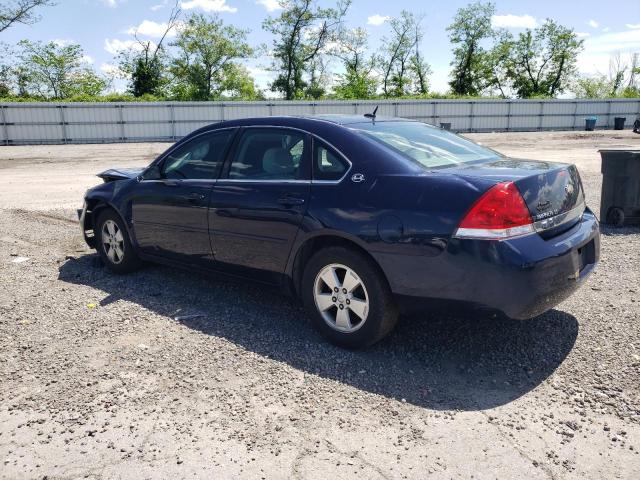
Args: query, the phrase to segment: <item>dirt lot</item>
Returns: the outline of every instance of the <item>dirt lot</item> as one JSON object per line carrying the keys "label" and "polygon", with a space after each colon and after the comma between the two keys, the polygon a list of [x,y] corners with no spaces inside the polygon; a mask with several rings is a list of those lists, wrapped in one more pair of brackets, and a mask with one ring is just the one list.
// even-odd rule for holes
{"label": "dirt lot", "polygon": [[[99,180],[92,175],[108,167],[144,165],[168,145],[164,144],[0,147],[0,478],[354,478],[640,478],[640,229],[603,230],[601,266],[578,293],[547,314],[526,322],[435,317],[425,313],[421,318],[403,319],[390,337],[367,351],[347,352],[325,343],[312,331],[302,310],[276,292],[152,266],[128,277],[111,276],[82,241],[74,217],[84,191]],[[640,136],[625,132],[478,134],[471,137],[513,156],[571,161],[579,166],[591,206],[597,211],[600,183],[598,147],[640,147]]]}

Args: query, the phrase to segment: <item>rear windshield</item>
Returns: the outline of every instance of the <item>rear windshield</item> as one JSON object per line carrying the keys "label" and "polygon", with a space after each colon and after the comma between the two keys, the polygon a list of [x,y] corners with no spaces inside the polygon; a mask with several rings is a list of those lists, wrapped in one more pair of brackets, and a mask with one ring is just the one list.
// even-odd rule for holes
{"label": "rear windshield", "polygon": [[418,122],[374,122],[348,125],[353,130],[359,132],[392,149],[414,162],[428,169],[441,168],[501,158],[498,153],[444,130]]}

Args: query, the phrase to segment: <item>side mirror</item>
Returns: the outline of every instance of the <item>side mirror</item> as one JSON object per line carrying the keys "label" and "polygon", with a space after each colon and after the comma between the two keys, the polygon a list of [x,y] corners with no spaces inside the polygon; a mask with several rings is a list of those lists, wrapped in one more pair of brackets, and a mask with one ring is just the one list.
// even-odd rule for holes
{"label": "side mirror", "polygon": [[140,178],[142,180],[160,180],[162,177],[159,166],[157,165],[153,165],[144,171]]}

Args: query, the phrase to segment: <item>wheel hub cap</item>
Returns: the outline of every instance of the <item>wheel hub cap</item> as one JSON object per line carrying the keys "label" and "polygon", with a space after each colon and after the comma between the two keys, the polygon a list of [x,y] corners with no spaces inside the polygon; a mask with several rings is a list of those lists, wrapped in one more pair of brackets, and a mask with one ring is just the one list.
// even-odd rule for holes
{"label": "wheel hub cap", "polygon": [[124,258],[124,237],[118,225],[112,220],[107,220],[102,227],[101,234],[104,252],[111,263],[118,264],[122,262]]}
{"label": "wheel hub cap", "polygon": [[323,268],[316,277],[314,285],[314,300],[319,312],[327,324],[332,328],[343,333],[352,333],[363,326],[367,318],[369,310],[369,297],[364,283],[356,273],[349,267],[339,264],[331,264]]}

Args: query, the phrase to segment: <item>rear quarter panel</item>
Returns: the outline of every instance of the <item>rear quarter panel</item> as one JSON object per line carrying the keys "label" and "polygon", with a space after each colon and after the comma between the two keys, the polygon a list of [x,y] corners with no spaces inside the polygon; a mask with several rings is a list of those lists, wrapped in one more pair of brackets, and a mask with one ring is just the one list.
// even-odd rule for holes
{"label": "rear quarter panel", "polygon": [[376,260],[385,272],[393,290],[395,285],[399,285],[410,270],[408,266],[418,258],[437,270],[442,263],[427,261],[437,257],[446,249],[452,235],[462,217],[478,197],[495,182],[490,180],[471,183],[457,176],[438,173],[429,173],[421,175],[379,175],[373,178],[366,176],[365,182],[355,183],[348,177],[338,185],[312,184],[309,207],[294,249],[295,253],[308,240],[319,235],[335,235],[351,240],[369,252]]}

